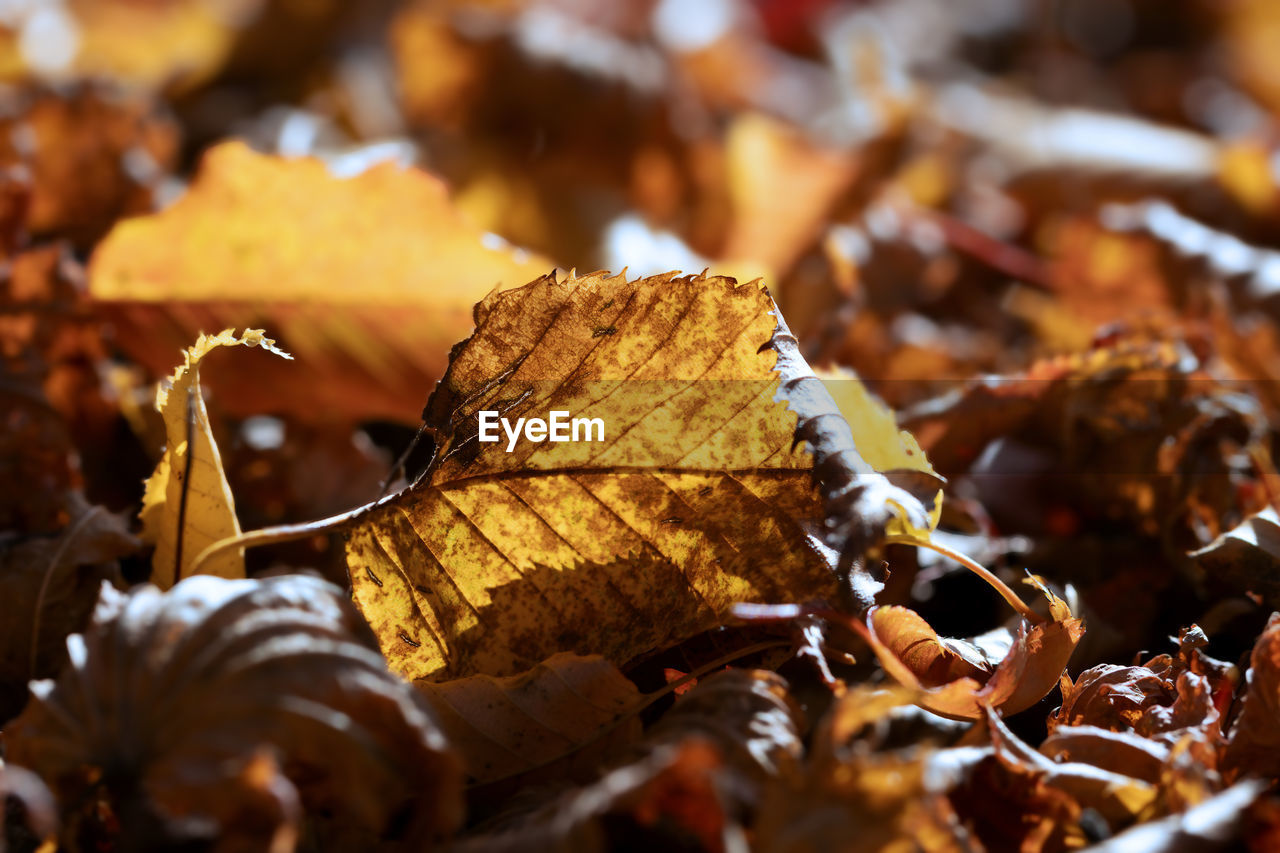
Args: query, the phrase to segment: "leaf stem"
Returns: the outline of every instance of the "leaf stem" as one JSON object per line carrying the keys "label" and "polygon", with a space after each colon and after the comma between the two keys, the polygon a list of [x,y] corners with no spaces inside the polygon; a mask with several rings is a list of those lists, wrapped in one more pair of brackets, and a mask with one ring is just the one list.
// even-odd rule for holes
{"label": "leaf stem", "polygon": [[199,553],[191,565],[191,574],[198,574],[205,563],[220,554],[233,548],[244,548],[295,541],[317,535],[326,534],[386,502],[398,497],[400,493],[394,493],[371,503],[343,513],[315,521],[269,527],[243,533],[216,541]]}
{"label": "leaf stem", "polygon": [[1033,624],[1041,624],[1045,619],[1033,610],[1006,584],[981,564],[966,555],[933,542],[908,535],[890,535],[885,538],[885,544],[901,544],[910,545],[931,550],[965,567],[980,577],[996,590],[1010,605],[1017,612]]}

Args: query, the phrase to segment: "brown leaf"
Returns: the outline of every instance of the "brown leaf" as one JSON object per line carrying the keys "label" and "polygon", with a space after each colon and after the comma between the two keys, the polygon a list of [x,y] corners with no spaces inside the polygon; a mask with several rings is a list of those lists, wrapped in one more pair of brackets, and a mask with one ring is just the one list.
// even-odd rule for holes
{"label": "brown leaf", "polygon": [[636,763],[612,771],[592,785],[559,798],[545,807],[480,835],[462,840],[450,848],[458,853],[543,853],[603,853],[628,844],[644,849],[680,850],[722,853],[726,850],[726,833],[732,827],[719,798],[717,779],[722,763],[714,747],[696,738],[661,748]]}
{"label": "brown leaf", "polygon": [[639,746],[640,759],[604,775],[597,783],[557,798],[529,814],[508,817],[485,834],[460,846],[463,851],[516,850],[549,850],[581,851],[616,849],[622,838],[657,849],[724,850],[729,834],[752,824],[764,783],[793,769],[802,751],[800,736],[802,714],[789,695],[786,681],[772,672],[730,669],[705,678],[667,712]]}
{"label": "brown leaf", "polygon": [[[874,544],[897,514],[927,528],[928,516],[917,500],[859,459],[849,428],[778,322],[773,304],[761,287],[723,278],[660,276],[635,281],[595,274],[561,281],[549,277],[488,298],[476,307],[477,333],[454,350],[451,365],[423,413],[439,444],[435,461],[412,489],[370,511],[353,525],[347,547],[354,594],[394,668],[411,678],[439,679],[475,673],[509,675],[561,650],[597,653],[616,663],[670,645],[727,619],[733,602],[756,598],[792,600],[834,595],[833,554],[819,546],[816,523],[826,512],[844,526],[832,534],[850,562]],[[520,419],[544,419],[559,410],[567,438],[569,418],[598,424],[576,441],[545,442],[546,433],[518,433]],[[488,411],[491,430],[482,442],[480,413]],[[825,510],[814,477],[828,498]],[[795,448],[800,437],[814,452]]]}
{"label": "brown leaf", "polygon": [[1219,580],[1236,590],[1257,594],[1270,606],[1280,606],[1280,517],[1274,507],[1268,507],[1251,516],[1204,547],[1188,554],[1210,579]]}
{"label": "brown leaf", "polygon": [[1096,853],[1127,853],[1136,849],[1153,853],[1206,853],[1239,849],[1239,840],[1244,833],[1245,817],[1248,810],[1266,790],[1266,784],[1257,780],[1239,783],[1187,812],[1147,822],[1119,834],[1091,848]]}
{"label": "brown leaf", "polygon": [[116,559],[136,553],[142,545],[129,531],[125,520],[99,506],[88,507],[81,498],[73,497],[66,503],[67,526],[56,534],[25,537],[0,547],[0,601],[5,602],[6,616],[0,622],[0,723],[13,717],[27,701],[27,681],[56,675],[66,659],[65,637],[71,633],[83,630],[93,611],[93,606],[103,582],[122,584]]}
{"label": "brown leaf", "polygon": [[1145,737],[1154,737],[1171,746],[1191,729],[1211,738],[1219,736],[1220,704],[1225,706],[1234,685],[1230,668],[1204,655],[1198,647],[1208,640],[1195,625],[1182,631],[1178,656],[1158,655],[1139,666],[1100,665],[1085,671],[1073,684],[1064,679],[1063,704],[1047,720],[1051,733],[1059,726],[1094,726],[1114,731],[1132,730]]}
{"label": "brown leaf", "polygon": [[125,596],[105,586],[88,632],[69,638],[70,664],[56,682],[34,682],[34,700],[5,734],[10,758],[38,773],[51,786],[65,812],[62,840],[91,838],[119,849],[217,841],[217,849],[265,849],[295,834],[299,805],[312,820],[324,819],[323,836],[336,848],[365,847],[379,835],[420,846],[454,829],[460,820],[461,769],[446,745],[423,698],[389,674],[359,618],[338,588],[310,577],[294,575],[258,581],[193,576],[163,594],[149,586]]}
{"label": "brown leaf", "polygon": [[97,377],[84,363],[102,355],[101,343],[93,333],[86,333],[79,267],[71,260],[67,246],[55,245],[24,250],[0,264],[0,394],[5,427],[0,436],[0,464],[14,483],[26,483],[26,489],[6,489],[0,496],[0,528],[35,533],[53,533],[66,523],[65,502],[67,493],[81,485],[81,473],[75,459],[72,432],[67,421],[97,395]]}
{"label": "brown leaf", "polygon": [[840,697],[818,727],[804,768],[781,776],[768,787],[755,833],[755,849],[769,851],[894,851],[922,850],[931,853],[974,850],[946,798],[946,791],[963,777],[980,757],[979,750],[956,750],[937,754],[924,747],[890,750],[877,749],[869,738],[854,737],[862,731],[883,725],[894,710],[914,697],[904,689],[878,690],[859,684]]}
{"label": "brown leaf", "polygon": [[69,237],[80,249],[87,249],[121,217],[151,212],[157,205],[161,185],[178,157],[178,131],[171,119],[143,95],[125,95],[102,85],[80,84],[64,92],[47,89],[20,90],[7,100],[8,107],[0,116],[0,166],[21,164],[29,170],[33,187],[25,211],[25,228],[36,236]]}
{"label": "brown leaf", "polygon": [[1123,773],[1114,773],[1086,763],[1053,761],[1032,749],[1011,732],[996,712],[988,710],[986,718],[993,745],[1001,762],[1015,773],[1068,796],[1080,807],[1094,809],[1114,828],[1128,825],[1143,816],[1156,800],[1157,792],[1155,786]]}
{"label": "brown leaf", "polygon": [[728,669],[702,679],[693,690],[679,700],[645,736],[649,745],[703,739],[717,746],[728,773],[733,774],[738,808],[754,810],[759,791],[767,780],[790,771],[801,758],[803,751],[801,739],[805,726],[804,713],[790,693],[787,681],[773,672],[762,670]]}
{"label": "brown leaf", "polygon": [[1280,775],[1280,712],[1280,615],[1273,613],[1254,646],[1246,679],[1247,686],[1241,710],[1230,732],[1222,762],[1228,779],[1233,780],[1246,775],[1269,777]]}
{"label": "brown leaf", "polygon": [[1164,765],[1169,757],[1169,748],[1157,741],[1137,736],[1129,732],[1109,730],[1090,725],[1056,727],[1042,743],[1039,752],[1056,761],[1068,761],[1091,765],[1110,772],[1120,774],[1153,784],[1159,783]]}
{"label": "brown leaf", "polygon": [[492,242],[454,210],[443,183],[423,170],[381,161],[356,175],[338,176],[320,159],[261,156],[237,141],[210,148],[188,193],[161,213],[124,222],[100,243],[90,262],[90,292],[120,329],[119,345],[158,376],[168,371],[174,349],[183,349],[198,332],[262,320],[299,359],[294,369],[256,364],[250,383],[243,372],[210,372],[205,381],[225,411],[248,415],[284,412],[314,420],[387,418],[416,424],[420,410],[418,395],[445,371],[447,349],[472,328],[471,305],[495,287],[520,284],[550,269],[552,263]]}
{"label": "brown leaf", "polygon": [[[633,713],[619,727],[609,728],[642,705],[644,698],[634,684],[603,658],[556,654],[527,672],[504,678],[480,675],[439,683],[420,681],[414,684],[432,706],[446,739],[462,758],[471,783],[485,783],[537,768],[572,754],[576,765],[588,765],[640,737],[640,718]],[[581,749],[588,746],[590,755],[583,755]]]}
{"label": "brown leaf", "polygon": [[[1030,625],[1022,621],[1013,637],[985,635],[973,642],[939,637],[924,619],[906,607],[876,607],[866,613],[863,633],[888,674],[907,687],[919,690],[919,705],[935,713],[957,719],[980,719],[989,707],[1010,714],[1029,708],[1055,687],[1084,630],[1081,620],[1072,616],[1067,605],[1041,585],[1050,603],[1051,619]],[[996,661],[988,649],[1005,654]]]}

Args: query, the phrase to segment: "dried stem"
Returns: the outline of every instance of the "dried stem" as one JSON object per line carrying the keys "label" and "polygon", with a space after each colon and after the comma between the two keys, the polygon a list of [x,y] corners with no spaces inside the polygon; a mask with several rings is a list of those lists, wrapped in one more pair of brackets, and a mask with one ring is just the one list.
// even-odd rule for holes
{"label": "dried stem", "polygon": [[991,586],[1021,615],[1033,624],[1040,624],[1046,620],[1036,613],[1007,585],[982,565],[968,556],[925,539],[921,539],[908,535],[892,535],[885,538],[886,544],[904,544],[932,550],[972,571]]}

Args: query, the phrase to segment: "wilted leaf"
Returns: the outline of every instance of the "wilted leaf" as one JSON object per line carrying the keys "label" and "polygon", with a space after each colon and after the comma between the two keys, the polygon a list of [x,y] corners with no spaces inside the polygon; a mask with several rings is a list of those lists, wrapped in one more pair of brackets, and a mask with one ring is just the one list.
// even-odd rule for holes
{"label": "wilted leaf", "polygon": [[78,497],[70,499],[67,506],[68,524],[56,536],[42,535],[17,540],[0,548],[0,601],[6,602],[9,616],[0,621],[0,724],[18,712],[25,701],[29,679],[55,676],[65,659],[65,637],[87,625],[102,582],[121,583],[116,559],[135,553],[141,547],[120,517],[99,507],[89,507]]}
{"label": "wilted leaf", "polygon": [[773,672],[762,670],[727,669],[701,680],[694,689],[680,699],[646,735],[646,743],[651,745],[703,738],[717,746],[729,773],[734,777],[733,794],[728,801],[753,810],[760,790],[768,779],[793,770],[803,753],[802,737],[806,724],[803,712],[791,694],[788,682]]}
{"label": "wilted leaf", "polygon": [[[945,796],[947,788],[979,757],[976,750],[951,750],[946,756],[922,748],[879,750],[871,743],[853,738],[859,731],[883,723],[894,709],[914,698],[904,689],[876,690],[860,684],[839,698],[816,732],[807,762],[799,771],[784,775],[768,787],[757,826],[755,850],[800,852],[811,851],[924,851],[938,853],[971,849]],[[934,757],[947,766],[931,766]]]}
{"label": "wilted leaf", "polygon": [[728,836],[753,822],[762,788],[768,780],[791,771],[801,755],[802,714],[789,694],[786,681],[772,672],[730,669],[704,679],[664,715],[637,750],[641,757],[627,766],[613,771],[583,790],[557,798],[531,814],[510,818],[490,833],[461,846],[463,850],[549,850],[582,851],[615,849],[623,830],[634,844],[642,839],[655,849],[672,849],[723,850]]}
{"label": "wilted leaf", "polygon": [[[925,523],[925,509],[859,459],[847,426],[786,337],[779,343],[775,310],[763,288],[723,278],[658,276],[636,281],[595,274],[558,281],[549,277],[487,299],[476,307],[477,333],[454,350],[452,364],[423,412],[439,443],[435,461],[414,488],[368,513],[353,526],[347,548],[355,599],[374,628],[393,667],[410,678],[438,679],[478,672],[509,675],[559,651],[596,652],[619,664],[725,620],[732,603],[748,599],[791,600],[835,594],[834,556],[817,539],[816,521],[833,515],[847,528],[835,531],[854,559],[870,546],[896,511]],[[510,425],[558,411],[596,431],[568,441],[549,442],[502,432],[494,414],[488,443],[479,440],[482,411],[499,413]],[[797,437],[806,440],[813,453],[795,447]]]}
{"label": "wilted leaf", "polygon": [[235,141],[209,150],[189,192],[162,213],[123,222],[97,247],[90,264],[90,292],[121,329],[120,344],[138,361],[158,374],[167,369],[172,350],[183,346],[201,329],[240,326],[255,317],[287,341],[299,359],[299,368],[286,371],[258,365],[250,383],[241,372],[210,383],[225,410],[246,415],[284,412],[314,420],[388,418],[416,424],[420,411],[420,395],[444,372],[448,348],[471,329],[471,305],[496,287],[523,283],[547,271],[553,264],[488,238],[454,211],[442,182],[422,170],[380,161],[358,174],[338,175],[321,159],[262,156]]}
{"label": "wilted leaf", "polygon": [[[195,345],[184,350],[184,363],[176,368],[166,385],[157,390],[156,407],[164,419],[167,443],[166,450],[147,484],[141,514],[144,540],[154,545],[151,581],[165,590],[187,574],[199,553],[211,543],[239,534],[240,530],[217,445],[214,439],[200,386],[199,364],[215,348],[240,345],[258,347],[290,360],[292,356],[276,348],[272,339],[264,337],[261,330],[248,329],[239,337],[229,328],[215,336],[201,335]],[[236,551],[223,554],[203,565],[201,572],[227,578],[244,577],[243,552]]]}
{"label": "wilted leaf", "polygon": [[919,692],[918,704],[934,713],[957,719],[979,719],[991,708],[1009,715],[1030,707],[1055,687],[1071,655],[1084,632],[1083,622],[1072,615],[1069,607],[1036,578],[1036,584],[1048,599],[1050,617],[1030,625],[1023,619],[1013,635],[1001,629],[970,641],[939,637],[932,627],[914,611],[898,606],[873,608],[865,615],[865,625],[853,623],[871,645],[886,672],[902,684]]}
{"label": "wilted leaf", "polygon": [[1139,850],[1155,853],[1207,853],[1240,849],[1239,842],[1245,831],[1245,817],[1249,808],[1266,790],[1266,782],[1248,781],[1240,783],[1186,812],[1151,821],[1129,829],[1091,848],[1096,853],[1124,853]]}
{"label": "wilted leaf", "polygon": [[1169,748],[1162,743],[1126,732],[1109,730],[1090,725],[1057,726],[1040,746],[1040,752],[1051,759],[1086,764],[1153,784],[1159,783],[1164,763],[1169,759]]}
{"label": "wilted leaf", "polygon": [[1241,592],[1251,592],[1261,596],[1271,606],[1280,606],[1280,516],[1275,507],[1269,506],[1244,521],[1209,544],[1189,555],[1205,573],[1206,577],[1222,582]]}
{"label": "wilted leaf", "polygon": [[1259,636],[1252,651],[1243,706],[1230,732],[1222,761],[1225,774],[1232,780],[1243,775],[1270,777],[1280,775],[1280,708],[1280,615],[1273,613],[1265,629]]}
{"label": "wilted leaf", "polygon": [[1234,684],[1231,668],[1204,655],[1199,647],[1208,641],[1202,631],[1194,625],[1180,633],[1178,657],[1165,654],[1155,656],[1141,665],[1130,666],[1100,665],[1085,671],[1072,683],[1065,677],[1063,683],[1063,703],[1047,720],[1051,733],[1061,726],[1094,726],[1112,731],[1132,730],[1144,737],[1155,737],[1170,747],[1192,731],[1215,741],[1219,734],[1220,706],[1228,704]]}
{"label": "wilted leaf", "polygon": [[995,711],[987,709],[986,718],[997,758],[1017,774],[1034,778],[1037,783],[1067,795],[1082,808],[1094,809],[1114,827],[1125,826],[1135,821],[1154,805],[1157,794],[1155,786],[1126,774],[1111,772],[1087,763],[1054,761],[1032,749],[1013,734]]}
{"label": "wilted leaf", "polygon": [[[589,744],[596,746],[605,729],[640,707],[645,699],[636,686],[603,658],[556,654],[526,673],[503,678],[480,675],[439,683],[420,681],[415,684],[435,710],[442,733],[462,758],[471,782],[484,783],[530,770],[565,757]],[[603,745],[614,749],[640,737],[640,717],[633,715],[609,734]],[[592,748],[592,754],[598,758],[602,751]]]}
{"label": "wilted leaf", "polygon": [[197,843],[244,849],[292,849],[302,812],[323,823],[322,848],[365,849],[378,837],[401,840],[418,849],[458,826],[461,806],[461,768],[447,748],[425,700],[388,672],[359,618],[338,588],[314,578],[296,575],[257,581],[194,576],[163,594],[149,586],[126,596],[104,586],[89,631],[69,638],[70,664],[57,681],[34,682],[32,703],[5,733],[10,759],[37,772],[54,791],[64,812],[63,844],[74,838],[118,849],[167,849]]}
{"label": "wilted leaf", "polygon": [[450,850],[467,853],[605,853],[626,843],[649,849],[672,849],[720,853],[726,849],[725,836],[732,826],[720,801],[717,775],[723,765],[714,747],[695,738],[676,745],[661,748],[637,762],[610,772],[593,785],[561,797],[545,807],[481,835],[459,841]]}
{"label": "wilted leaf", "polygon": [[83,84],[64,91],[44,89],[14,91],[0,114],[0,166],[21,164],[30,171],[31,196],[24,210],[23,225],[33,235],[68,237],[86,250],[121,217],[151,212],[158,205],[160,188],[178,156],[178,129],[156,104],[139,95],[124,95],[105,86]]}

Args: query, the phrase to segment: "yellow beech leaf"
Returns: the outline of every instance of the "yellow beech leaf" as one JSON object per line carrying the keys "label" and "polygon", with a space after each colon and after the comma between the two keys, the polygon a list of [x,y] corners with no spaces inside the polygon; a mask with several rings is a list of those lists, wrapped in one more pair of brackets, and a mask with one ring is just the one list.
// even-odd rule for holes
{"label": "yellow beech leaf", "polygon": [[[898,428],[893,410],[877,399],[852,370],[845,368],[817,371],[831,394],[840,412],[851,426],[858,450],[863,459],[879,472],[902,471],[916,471],[938,478],[924,451],[910,432]],[[942,493],[939,489],[933,499],[927,528],[918,528],[908,524],[904,516],[895,516],[887,527],[890,534],[926,538],[939,522],[942,508]]]}
{"label": "yellow beech leaf", "polygon": [[282,413],[305,419],[387,419],[418,423],[421,397],[446,369],[449,347],[472,330],[472,305],[496,287],[524,283],[554,267],[550,261],[508,247],[469,223],[454,209],[443,183],[425,171],[385,161],[372,164],[260,155],[239,142],[226,142],[209,150],[188,193],[161,213],[120,222],[91,256],[90,293],[120,331],[120,344],[130,356],[158,374],[167,369],[172,349],[183,346],[200,330],[261,321],[293,346],[298,368],[255,364],[252,376],[220,369],[205,379],[228,413],[246,415]]}
{"label": "yellow beech leaf", "polygon": [[[143,540],[154,545],[151,582],[165,590],[186,575],[198,554],[213,542],[239,534],[234,504],[211,428],[200,387],[199,370],[201,361],[215,348],[241,345],[262,348],[290,360],[292,356],[276,348],[261,330],[248,329],[238,336],[230,328],[214,336],[202,335],[184,354],[184,361],[157,392],[156,405],[164,420],[167,444],[164,454],[146,485],[141,515]],[[228,578],[244,578],[243,551],[236,550],[222,554],[202,566],[201,573]]]}
{"label": "yellow beech leaf", "polygon": [[510,675],[560,651],[595,652],[618,664],[723,622],[736,601],[827,598],[838,592],[837,574],[881,538],[891,511],[910,512],[918,525],[927,524],[925,508],[858,458],[849,427],[805,363],[764,288],[721,277],[662,275],[633,281],[598,273],[579,278],[546,278],[488,297],[476,307],[476,333],[454,349],[451,365],[423,412],[438,445],[435,461],[413,488],[365,513],[348,531],[347,556],[355,600],[373,627],[393,668],[410,678],[439,679],[475,674]]}

